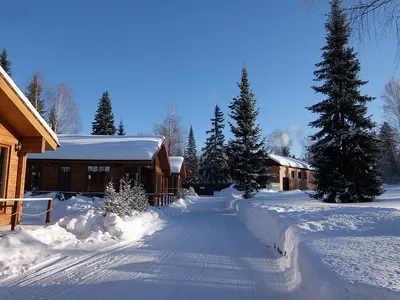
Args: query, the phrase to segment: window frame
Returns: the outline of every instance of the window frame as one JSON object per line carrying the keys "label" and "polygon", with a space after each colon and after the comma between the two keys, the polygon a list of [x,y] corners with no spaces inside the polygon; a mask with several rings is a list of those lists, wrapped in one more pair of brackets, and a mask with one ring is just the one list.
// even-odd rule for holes
{"label": "window frame", "polygon": [[291,179],[294,179],[295,177],[295,171],[291,171]]}
{"label": "window frame", "polygon": [[[97,188],[100,184],[100,176],[103,176],[104,186],[105,187],[107,183],[106,181],[110,179],[112,177],[110,176],[111,170],[111,166],[107,164],[90,164],[92,165],[87,165],[86,172],[87,176],[86,177],[87,182],[86,185],[86,190],[89,190],[90,184],[91,179],[92,180],[93,176],[96,176],[96,183],[92,182],[96,187]],[[91,176],[89,179],[89,175]]]}
{"label": "window frame", "polygon": [[[8,190],[9,174],[10,163],[11,153],[11,146],[3,144],[0,143],[0,148],[5,148],[7,151],[5,162],[4,174],[1,175],[4,179],[3,185],[4,185],[2,193],[3,195],[2,197],[0,193],[0,199],[6,199],[7,197]],[[6,206],[7,208],[6,202],[0,202],[0,214],[5,214],[6,212]]]}

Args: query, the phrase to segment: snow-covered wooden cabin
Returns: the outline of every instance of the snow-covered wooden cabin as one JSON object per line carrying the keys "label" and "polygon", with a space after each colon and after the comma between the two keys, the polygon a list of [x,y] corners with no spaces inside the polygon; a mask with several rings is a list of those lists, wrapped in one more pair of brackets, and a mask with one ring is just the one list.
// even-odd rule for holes
{"label": "snow-covered wooden cabin", "polygon": [[185,179],[186,177],[186,173],[184,165],[184,159],[183,157],[175,156],[171,156],[170,158],[170,162],[172,170],[172,174],[170,179],[169,182],[169,192],[175,194],[181,187],[182,189],[182,183]]}
{"label": "snow-covered wooden cabin", "polygon": [[311,183],[313,179],[313,171],[310,165],[306,162],[296,159],[273,154],[269,154],[268,165],[272,168],[272,172],[275,176],[272,180],[272,189],[279,190],[304,190],[311,189],[315,186]]}
{"label": "snow-covered wooden cabin", "polygon": [[90,194],[100,194],[104,192],[106,184],[111,180],[118,186],[119,179],[125,174],[129,174],[133,178],[137,173],[147,193],[159,195],[168,191],[168,179],[171,175],[171,167],[163,136],[107,136],[85,135],[58,135],[61,146],[58,152],[28,155],[28,162],[26,186],[27,190],[35,189],[41,191],[59,191],[73,193],[83,192]]}
{"label": "snow-covered wooden cabin", "polygon": [[[25,176],[27,159],[27,153],[42,153],[48,150],[54,150],[59,146],[57,137],[45,121],[39,114],[10,77],[6,73],[0,66],[0,199],[19,199],[23,198],[24,192]],[[8,201],[6,202],[0,201],[0,225],[15,225],[20,221],[22,208],[22,201]]]}

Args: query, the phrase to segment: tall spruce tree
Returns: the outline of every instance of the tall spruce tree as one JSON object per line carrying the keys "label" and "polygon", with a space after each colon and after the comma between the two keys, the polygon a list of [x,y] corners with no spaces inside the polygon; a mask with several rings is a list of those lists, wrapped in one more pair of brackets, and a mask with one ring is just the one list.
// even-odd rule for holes
{"label": "tall spruce tree", "polygon": [[12,75],[11,66],[12,64],[8,57],[7,50],[4,48],[1,53],[0,56],[0,65],[7,74],[11,77]]}
{"label": "tall spruce tree", "polygon": [[99,102],[94,122],[92,122],[92,135],[114,135],[116,132],[116,128],[114,124],[114,116],[112,112],[111,99],[110,99],[108,91],[104,91]]}
{"label": "tall spruce tree", "polygon": [[315,81],[323,83],[319,86],[313,86],[314,91],[325,96],[325,100],[307,108],[313,112],[319,114],[319,118],[309,124],[314,128],[319,128],[318,132],[311,137],[315,143],[310,146],[311,163],[315,169],[315,193],[311,197],[328,202],[364,202],[371,201],[383,192],[381,186],[377,162],[379,142],[373,131],[375,124],[370,117],[366,117],[367,110],[366,103],[375,98],[360,93],[360,87],[368,83],[359,79],[360,65],[355,52],[348,44],[351,29],[347,20],[347,16],[341,7],[341,0],[332,0],[331,9],[326,26],[326,45],[322,49],[323,61],[315,65],[318,69],[314,73],[316,77]]}
{"label": "tall spruce tree", "polygon": [[199,182],[199,161],[197,155],[196,143],[195,141],[194,134],[192,126],[191,125],[188,138],[188,142],[184,155],[184,161],[186,173],[186,183],[191,184],[195,184]]}
{"label": "tall spruce tree", "polygon": [[235,122],[236,124],[229,122],[230,127],[235,139],[229,141],[227,149],[228,157],[228,162],[230,169],[230,177],[234,180],[236,189],[244,192],[243,198],[250,198],[260,189],[261,185],[270,183],[271,177],[269,170],[266,166],[268,156],[265,146],[265,139],[261,137],[261,127],[256,123],[259,110],[256,106],[256,99],[250,88],[247,70],[243,65],[241,81],[237,84],[240,90],[240,94],[234,98],[229,107],[231,111],[229,115]]}
{"label": "tall spruce tree", "polygon": [[210,136],[206,139],[205,146],[202,150],[202,156],[203,158],[200,171],[201,177],[206,183],[212,183],[216,184],[221,183],[225,183],[229,181],[228,167],[227,162],[225,147],[225,137],[222,131],[225,127],[224,122],[224,117],[223,113],[218,105],[215,105],[214,116],[211,120],[212,126],[211,130],[205,132]]}
{"label": "tall spruce tree", "polygon": [[379,164],[379,168],[381,173],[382,179],[384,183],[393,184],[400,182],[400,164],[398,146],[398,141],[396,133],[392,127],[386,121],[380,126],[379,137],[380,143]]}
{"label": "tall spruce tree", "polygon": [[42,88],[41,79],[38,73],[34,73],[32,80],[29,83],[27,87],[27,91],[26,96],[28,99],[39,113],[40,115],[44,117],[45,115],[45,102],[42,96],[43,89]]}
{"label": "tall spruce tree", "polygon": [[117,135],[123,136],[127,133],[125,133],[124,125],[122,120],[121,118],[117,131]]}

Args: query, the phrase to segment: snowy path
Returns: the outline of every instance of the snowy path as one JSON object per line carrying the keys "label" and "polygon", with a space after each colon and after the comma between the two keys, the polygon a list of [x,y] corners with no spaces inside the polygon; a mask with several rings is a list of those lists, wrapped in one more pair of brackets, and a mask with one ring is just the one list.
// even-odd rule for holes
{"label": "snowy path", "polygon": [[275,254],[255,239],[246,229],[235,215],[223,209],[224,202],[222,198],[210,197],[212,198],[201,198],[190,206],[190,212],[174,218],[170,226],[146,238],[139,244],[121,244],[98,251],[79,256],[71,252],[69,256],[63,256],[50,263],[40,266],[19,276],[0,282],[0,299],[163,299],[231,299],[290,299],[284,276],[278,267]]}

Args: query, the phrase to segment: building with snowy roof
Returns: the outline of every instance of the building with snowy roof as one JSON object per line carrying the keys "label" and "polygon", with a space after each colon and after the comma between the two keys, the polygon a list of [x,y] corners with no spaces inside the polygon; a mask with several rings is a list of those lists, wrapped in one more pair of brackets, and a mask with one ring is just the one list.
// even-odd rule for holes
{"label": "building with snowy roof", "polygon": [[22,202],[16,200],[23,198],[24,193],[25,175],[25,171],[27,159],[27,153],[43,153],[48,150],[56,150],[59,144],[57,137],[48,125],[21,91],[6,72],[0,66],[0,225],[10,225],[15,226],[21,220]]}
{"label": "building with snowy roof", "polygon": [[132,178],[137,174],[147,193],[156,195],[160,195],[168,192],[169,181],[172,175],[170,159],[165,146],[165,138],[161,136],[109,136],[87,135],[58,135],[61,146],[58,152],[28,155],[28,162],[26,186],[26,190],[55,191],[77,193],[81,192],[89,194],[103,193],[106,185],[110,180],[117,184],[124,174],[129,174]]}
{"label": "building with snowy roof", "polygon": [[170,158],[170,162],[172,170],[172,174],[169,183],[169,192],[172,193],[176,193],[181,187],[182,189],[182,183],[185,179],[186,177],[186,173],[184,165],[184,158],[179,156],[171,156]]}
{"label": "building with snowy roof", "polygon": [[315,186],[312,184],[313,176],[313,170],[311,166],[306,162],[298,159],[273,154],[269,154],[268,166],[270,166],[271,170],[274,175],[270,189],[271,188],[277,190],[306,190],[311,189]]}

